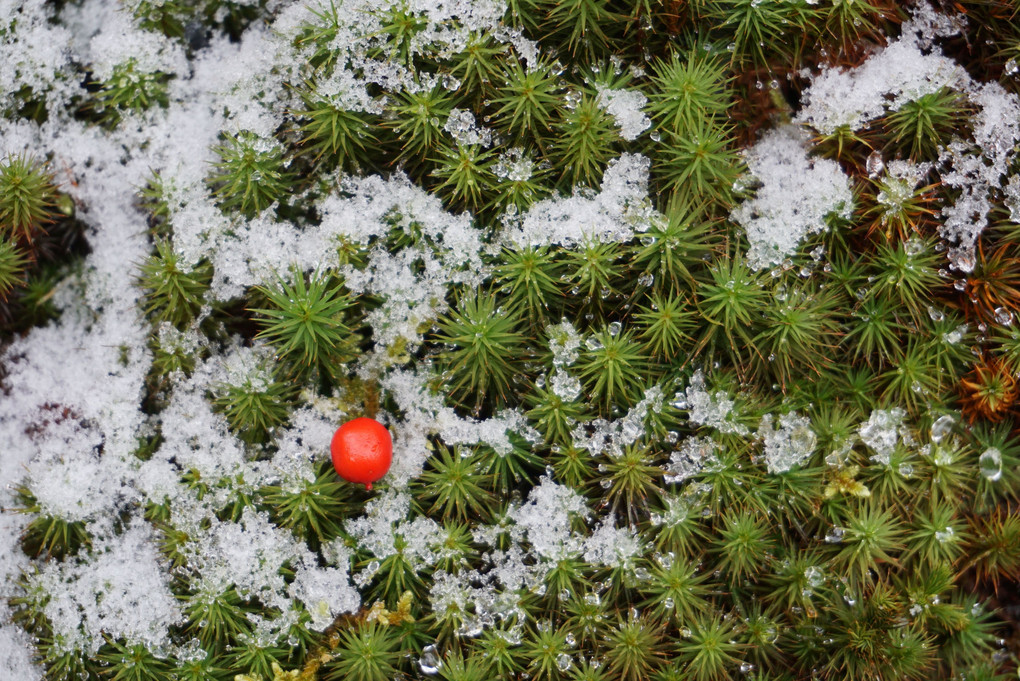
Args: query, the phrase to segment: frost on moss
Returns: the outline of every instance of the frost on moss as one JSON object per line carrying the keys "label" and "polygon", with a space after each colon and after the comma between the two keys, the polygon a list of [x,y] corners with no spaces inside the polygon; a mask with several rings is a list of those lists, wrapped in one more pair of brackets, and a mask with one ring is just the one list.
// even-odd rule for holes
{"label": "frost on moss", "polygon": [[[3,339],[0,496],[0,676],[14,679],[271,677],[275,669],[380,679],[435,669],[446,678],[724,678],[744,674],[869,678],[975,677],[1007,666],[990,594],[1016,582],[1020,451],[1015,439],[1018,289],[1014,243],[1020,200],[1015,159],[1020,117],[1014,74],[993,65],[1016,41],[987,3],[961,3],[992,35],[919,4],[905,25],[886,3],[705,2],[699,3],[344,2],[87,2],[5,4],[0,11],[0,158],[44,158],[63,199],[59,218],[89,242],[63,260],[40,248],[13,315],[49,321]],[[367,414],[393,433],[394,465],[372,493],[337,478],[325,452],[339,422]],[[513,332],[491,361],[457,366],[470,342],[450,331],[466,300]],[[329,317],[301,338],[303,308]]]}

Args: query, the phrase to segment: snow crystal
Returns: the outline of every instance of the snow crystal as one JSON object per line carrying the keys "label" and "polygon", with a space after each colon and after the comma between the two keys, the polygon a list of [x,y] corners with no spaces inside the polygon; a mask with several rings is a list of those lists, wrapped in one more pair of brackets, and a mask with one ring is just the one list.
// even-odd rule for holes
{"label": "snow crystal", "polygon": [[974,249],[980,234],[987,225],[993,193],[997,193],[1010,167],[1015,147],[1020,138],[1020,98],[993,82],[970,88],[970,98],[980,109],[974,117],[974,144],[955,139],[940,156],[939,163],[945,167],[941,174],[943,184],[960,190],[959,197],[941,211],[945,219],[939,227],[940,235],[957,245],[947,253],[955,268],[964,272],[971,272],[976,264]]}
{"label": "snow crystal", "polygon": [[[44,678],[42,669],[33,661],[31,637],[18,626],[11,624],[2,624],[0,628],[0,678],[8,679],[12,681],[40,681]],[[6,619],[9,614],[0,609],[0,617]]]}
{"label": "snow crystal", "polygon": [[1003,190],[1005,194],[1005,199],[1004,203],[1010,212],[1010,221],[1020,225],[1020,174],[1016,174],[1011,176]]}
{"label": "snow crystal", "polygon": [[183,49],[176,43],[160,33],[140,30],[135,27],[129,15],[123,12],[110,12],[105,18],[100,31],[91,39],[87,53],[82,56],[89,61],[96,80],[107,81],[113,74],[115,68],[129,62],[133,64],[136,72],[147,73],[159,72],[170,73],[188,73],[188,68]]}
{"label": "snow crystal", "polygon": [[543,475],[539,484],[530,491],[527,502],[511,512],[510,516],[526,533],[528,540],[537,554],[543,557],[555,560],[565,557],[575,556],[582,550],[583,540],[570,532],[571,516],[587,518],[590,512],[582,496],[570,487],[553,482],[549,477]]}
{"label": "snow crystal", "polygon": [[493,165],[493,174],[498,178],[512,182],[524,182],[531,178],[534,172],[535,162],[521,147],[515,147],[500,154],[497,161]]}
{"label": "snow crystal", "polygon": [[109,537],[98,542],[89,559],[73,559],[45,563],[36,578],[51,597],[43,609],[56,634],[70,649],[77,648],[93,655],[105,641],[104,634],[112,638],[123,638],[129,643],[141,643],[152,649],[169,645],[167,628],[182,621],[182,615],[176,599],[169,589],[169,576],[161,569],[159,556],[153,544],[149,525],[136,521],[120,536]]}
{"label": "snow crystal", "polygon": [[467,146],[481,145],[486,147],[492,144],[492,133],[489,129],[477,126],[474,116],[470,111],[453,108],[450,113],[443,129],[452,136],[458,145]]}
{"label": "snow crystal", "polygon": [[858,431],[861,439],[875,454],[871,458],[882,465],[889,465],[891,456],[897,444],[899,437],[899,429],[905,414],[905,410],[898,408],[883,410],[873,410],[867,422],[861,425]]}
{"label": "snow crystal", "polygon": [[675,395],[673,404],[676,408],[689,410],[689,420],[696,424],[711,427],[722,433],[744,435],[749,433],[747,427],[736,421],[736,414],[732,410],[735,403],[724,390],[709,392],[706,388],[704,373],[699,369],[692,375],[689,386],[686,390]]}
{"label": "snow crystal", "polygon": [[1020,139],[1020,99],[994,82],[979,84],[973,81],[963,68],[947,57],[932,42],[933,38],[953,35],[961,30],[960,24],[936,12],[926,3],[918,3],[911,20],[904,24],[901,36],[854,70],[827,69],[815,77],[803,94],[804,105],[795,119],[828,136],[841,127],[857,130],[878,118],[926,95],[949,89],[964,93],[977,111],[972,118],[974,143],[956,138],[940,153],[939,162],[942,183],[958,191],[958,198],[942,209],[943,222],[939,227],[940,235],[955,246],[947,252],[952,266],[963,272],[971,272],[975,264],[974,250],[978,237],[987,224],[992,194],[998,191],[1008,171],[1014,147]]}
{"label": "snow crystal", "polygon": [[668,483],[680,483],[698,474],[706,463],[714,456],[717,446],[714,441],[706,437],[689,437],[682,442],[678,448],[671,453],[669,462],[664,468],[665,472],[664,481]]}
{"label": "snow crystal", "polygon": [[506,456],[514,449],[508,433],[516,433],[528,441],[537,442],[541,437],[527,422],[526,416],[519,410],[504,410],[487,419],[481,420],[459,417],[452,408],[445,406],[443,398],[430,390],[428,374],[421,372],[393,370],[380,381],[383,389],[394,398],[404,417],[394,435],[394,452],[393,463],[387,478],[392,485],[402,486],[419,474],[425,461],[429,457],[427,437],[436,433],[446,445],[471,444],[484,444],[492,448],[497,455]]}
{"label": "snow crystal", "polygon": [[549,380],[549,384],[552,391],[556,396],[565,401],[573,401],[578,399],[582,391],[581,381],[565,371],[560,370],[553,373]]}
{"label": "snow crystal", "polygon": [[524,613],[520,605],[521,598],[517,589],[497,589],[494,571],[484,574],[474,571],[465,574],[455,575],[439,570],[434,573],[434,581],[429,597],[433,612],[439,616],[450,614],[460,618],[462,624],[456,629],[458,636],[477,637],[485,627],[494,625],[497,621],[507,621],[514,617],[523,618]]}
{"label": "snow crystal", "polygon": [[919,186],[932,167],[928,163],[916,164],[908,160],[901,160],[897,159],[888,164],[885,177],[881,180],[876,198],[878,204],[884,207],[881,219],[884,226],[890,218],[902,214],[914,196],[915,189]]}
{"label": "snow crystal", "polygon": [[343,613],[353,613],[359,608],[361,599],[358,593],[350,583],[349,558],[344,561],[343,569],[301,566],[297,571],[288,593],[304,604],[312,619],[311,627],[317,631],[322,631],[332,623],[335,617]]}
{"label": "snow crystal", "polygon": [[248,506],[238,522],[221,522],[211,518],[211,527],[198,534],[194,543],[187,546],[188,561],[198,569],[201,581],[208,593],[219,593],[233,584],[243,597],[255,597],[268,606],[286,610],[289,606],[286,582],[278,569],[287,562],[313,564],[314,560],[305,545],[297,541],[289,530],[279,528],[270,521],[267,514],[257,512]]}
{"label": "snow crystal", "polygon": [[[346,521],[345,529],[358,543],[359,547],[381,560],[398,553],[398,535],[401,547],[399,554],[416,570],[434,564],[436,558],[435,547],[442,542],[443,536],[442,528],[435,520],[422,516],[417,517],[410,521],[406,520],[410,507],[411,500],[409,494],[391,488],[366,504],[364,516]],[[355,579],[358,586],[365,586],[378,568],[378,562],[374,560],[374,566],[358,574]]]}
{"label": "snow crystal", "polygon": [[754,198],[741,203],[732,213],[732,219],[744,228],[750,247],[747,254],[748,265],[757,270],[779,264],[794,253],[802,240],[810,234],[826,230],[826,217],[832,213],[848,219],[853,211],[853,198],[848,178],[834,160],[808,157],[808,134],[793,126],[785,126],[766,133],[760,141],[745,154],[749,172],[761,182]]}
{"label": "snow crystal", "polygon": [[334,250],[325,246],[343,237],[364,245],[394,229],[419,230],[426,243],[393,253],[379,246],[370,250],[368,268],[342,267],[348,288],[354,293],[379,295],[385,302],[370,314],[368,321],[373,327],[373,339],[382,348],[393,348],[402,343],[411,351],[421,342],[421,329],[445,311],[446,286],[455,281],[472,288],[480,283],[486,270],[481,261],[481,237],[467,214],[454,216],[445,211],[440,200],[412,184],[406,176],[398,174],[387,180],[377,176],[345,179],[341,194],[330,194],[319,206],[323,216],[320,226],[304,231],[312,241],[299,246],[301,262],[323,262],[323,255],[314,253],[315,249]]}
{"label": "snow crystal", "polygon": [[593,565],[614,568],[626,566],[630,566],[635,556],[640,556],[644,548],[637,531],[633,528],[619,528],[615,526],[615,519],[611,515],[602,521],[585,541],[583,548],[585,561]]}
{"label": "snow crystal", "polygon": [[647,193],[650,162],[645,156],[627,153],[610,162],[604,174],[601,191],[596,193],[587,188],[580,188],[570,197],[545,199],[534,204],[521,216],[510,223],[503,239],[506,245],[516,248],[557,244],[568,247],[573,247],[591,240],[623,242],[632,239],[636,231],[647,231],[652,209]]}
{"label": "snow crystal", "polygon": [[[69,108],[71,99],[79,89],[78,79],[71,72],[72,55],[71,46],[73,35],[65,28],[50,20],[56,9],[44,0],[28,0],[24,2],[7,2],[0,9],[0,31],[4,34],[0,44],[0,109],[7,110],[15,108],[15,96],[25,86],[38,95],[44,94],[50,117],[56,117]],[[16,31],[7,29],[16,23]]]}
{"label": "snow crystal", "polygon": [[832,134],[843,126],[856,130],[889,111],[898,110],[906,103],[948,87],[959,87],[967,76],[962,68],[950,59],[939,54],[923,54],[914,33],[905,32],[904,38],[893,42],[856,69],[849,71],[833,68],[826,69],[813,78],[811,85],[803,95],[804,104],[796,118],[797,122],[806,123],[824,135]]}
{"label": "snow crystal", "polygon": [[313,92],[339,110],[353,112],[362,112],[376,114],[382,114],[384,109],[382,100],[371,96],[368,91],[367,83],[359,79],[349,70],[340,66],[328,77],[314,83]]}
{"label": "snow crystal", "polygon": [[600,88],[598,95],[598,105],[613,117],[616,124],[620,129],[620,135],[624,140],[632,141],[638,138],[640,134],[651,126],[651,119],[642,111],[647,103],[647,97],[637,90]]}
{"label": "snow crystal", "polygon": [[795,466],[801,465],[809,460],[815,448],[817,440],[809,419],[794,412],[790,412],[778,417],[778,428],[773,428],[773,417],[770,413],[763,416],[757,434],[764,440],[764,454],[768,471],[772,474],[785,473]]}
{"label": "snow crystal", "polygon": [[549,348],[553,355],[553,362],[554,366],[561,369],[571,365],[578,359],[580,352],[581,336],[573,325],[565,319],[559,324],[546,326],[545,332],[549,339]]}
{"label": "snow crystal", "polygon": [[225,358],[213,358],[198,365],[192,378],[180,382],[173,387],[167,404],[159,416],[162,425],[163,442],[151,460],[172,461],[185,470],[194,469],[204,480],[216,480],[234,473],[245,458],[244,446],[229,430],[227,422],[223,415],[213,412],[211,404],[205,397],[206,391],[214,388],[219,390],[223,384],[249,385],[253,391],[263,390],[271,380],[268,368],[260,363],[268,358],[265,349],[235,347]]}
{"label": "snow crystal", "polygon": [[659,413],[663,405],[664,398],[661,386],[656,385],[646,390],[644,398],[628,411],[626,415],[618,420],[610,421],[603,419],[595,419],[587,423],[578,424],[571,433],[574,445],[579,448],[588,450],[594,456],[599,456],[604,453],[616,458],[623,453],[624,448],[633,444],[645,433],[644,422],[649,412]]}

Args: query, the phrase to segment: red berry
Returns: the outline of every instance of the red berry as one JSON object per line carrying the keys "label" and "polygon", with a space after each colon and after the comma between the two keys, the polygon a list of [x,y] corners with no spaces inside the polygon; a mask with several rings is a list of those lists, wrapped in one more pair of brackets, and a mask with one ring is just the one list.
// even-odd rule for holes
{"label": "red berry", "polygon": [[336,472],[347,481],[357,483],[364,483],[370,491],[373,484],[388,472],[392,459],[392,439],[387,428],[372,418],[360,417],[343,424],[335,433],[331,442],[331,455]]}

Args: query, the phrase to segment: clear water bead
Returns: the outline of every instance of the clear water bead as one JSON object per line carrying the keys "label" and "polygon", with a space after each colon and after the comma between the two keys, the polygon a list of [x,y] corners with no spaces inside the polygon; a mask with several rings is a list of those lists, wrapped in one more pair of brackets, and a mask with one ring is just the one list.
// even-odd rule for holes
{"label": "clear water bead", "polygon": [[1002,457],[999,449],[992,447],[985,450],[979,457],[979,469],[982,476],[986,479],[993,482],[998,481],[1002,475]]}
{"label": "clear water bead", "polygon": [[869,177],[874,178],[881,174],[885,170],[885,165],[880,152],[876,151],[869,155],[866,161],[866,170]]}
{"label": "clear water bead", "polygon": [[936,419],[932,425],[930,432],[930,438],[933,443],[941,443],[951,431],[955,421],[954,417],[947,414]]}
{"label": "clear water bead", "polygon": [[903,244],[904,251],[908,257],[913,257],[919,255],[925,251],[925,244],[920,238],[912,237]]}
{"label": "clear water bead", "polygon": [[813,588],[819,588],[824,582],[824,572],[816,566],[810,566],[803,572],[809,586]]}
{"label": "clear water bead", "polygon": [[433,675],[439,672],[443,665],[442,661],[439,656],[435,645],[428,645],[423,649],[422,654],[418,661],[419,667],[424,674]]}
{"label": "clear water bead", "polygon": [[834,527],[824,538],[826,543],[842,543],[845,532],[844,528],[840,527]]}

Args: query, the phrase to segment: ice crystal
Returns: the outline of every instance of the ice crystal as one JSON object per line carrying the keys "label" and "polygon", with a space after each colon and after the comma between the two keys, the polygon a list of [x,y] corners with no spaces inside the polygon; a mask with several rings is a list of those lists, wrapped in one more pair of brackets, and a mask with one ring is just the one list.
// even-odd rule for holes
{"label": "ice crystal", "polygon": [[757,433],[763,440],[766,465],[769,473],[774,474],[784,473],[808,461],[813,453],[818,439],[813,431],[809,419],[794,412],[790,412],[778,417],[778,427],[773,427],[773,416],[769,414],[763,416]]}
{"label": "ice crystal", "polygon": [[342,568],[331,567],[303,566],[298,569],[288,591],[290,596],[302,602],[312,619],[312,628],[320,632],[330,625],[339,614],[356,612],[361,603],[360,596],[350,583],[349,558],[342,560]]}
{"label": "ice crystal", "polygon": [[573,401],[578,399],[582,391],[580,380],[565,371],[558,371],[553,373],[549,380],[549,384],[554,394],[564,401]]}
{"label": "ice crystal", "polygon": [[492,144],[492,131],[485,128],[477,127],[473,113],[469,111],[453,108],[444,126],[444,130],[449,133],[459,145],[468,146],[479,145],[487,147]]}
{"label": "ice crystal", "polygon": [[508,245],[516,247],[558,245],[570,247],[584,243],[589,240],[622,242],[633,238],[636,231],[646,231],[651,209],[647,193],[650,161],[641,155],[627,153],[611,161],[605,171],[600,192],[594,193],[587,189],[576,191],[572,197],[547,199],[536,203],[508,228],[504,238]]}
{"label": "ice crystal", "polygon": [[670,454],[670,461],[664,468],[665,472],[664,481],[668,483],[680,483],[698,474],[711,457],[715,456],[717,445],[714,441],[706,437],[691,437],[684,440],[677,449]]}
{"label": "ice crystal", "polygon": [[905,414],[904,410],[899,407],[885,410],[873,410],[867,422],[861,425],[858,431],[861,439],[874,453],[873,460],[884,465],[889,465],[891,456],[899,439],[899,429]]}
{"label": "ice crystal", "polygon": [[619,528],[615,526],[615,520],[611,515],[601,523],[584,542],[583,551],[584,560],[591,564],[607,567],[630,566],[635,556],[641,555],[643,548],[642,544],[634,528]]}
{"label": "ice crystal", "polygon": [[684,392],[676,394],[673,404],[676,408],[689,410],[689,420],[695,424],[707,426],[725,434],[747,435],[749,431],[746,426],[736,421],[736,414],[733,410],[735,401],[728,396],[726,392],[720,390],[711,392],[707,389],[703,372],[699,369],[691,377],[689,386]]}
{"label": "ice crystal", "polygon": [[897,111],[905,104],[946,88],[965,93],[977,111],[973,119],[973,142],[957,138],[942,150],[939,159],[942,183],[959,191],[957,198],[942,209],[944,220],[939,226],[940,235],[953,245],[948,255],[955,268],[969,273],[975,264],[973,251],[978,238],[988,221],[992,195],[998,191],[1009,170],[1011,154],[1020,136],[1020,98],[995,82],[976,83],[963,68],[932,45],[932,37],[950,35],[960,30],[960,25],[932,11],[930,6],[920,3],[915,9],[913,18],[904,25],[901,36],[853,70],[827,69],[815,77],[804,95],[805,104],[795,120],[809,125],[823,134],[831,134],[841,127],[857,130],[889,112]]}
{"label": "ice crystal", "polygon": [[547,477],[543,476],[539,484],[532,489],[526,502],[511,512],[510,516],[525,532],[528,540],[537,554],[543,557],[553,559],[576,555],[582,548],[583,540],[575,535],[570,530],[572,516],[587,517],[590,512],[582,496],[569,487],[555,483]]}
{"label": "ice crystal", "polygon": [[661,386],[656,385],[647,390],[643,399],[628,411],[624,417],[616,420],[596,419],[586,424],[578,424],[571,433],[574,445],[587,450],[594,456],[604,453],[614,457],[621,455],[625,447],[634,444],[644,433],[644,422],[650,412],[657,412],[661,410],[664,398]]}
{"label": "ice crystal", "polygon": [[564,319],[561,323],[546,327],[546,333],[549,338],[549,346],[553,356],[553,364],[560,369],[571,365],[578,359],[580,352],[581,336],[570,322]]}
{"label": "ice crystal", "polygon": [[826,217],[833,213],[845,219],[850,217],[853,209],[853,198],[848,179],[835,161],[809,157],[807,149],[808,137],[803,131],[793,126],[785,126],[768,132],[746,155],[748,170],[761,183],[753,198],[741,204],[732,212],[732,219],[744,228],[750,247],[747,254],[748,265],[756,269],[763,269],[781,263],[794,252],[805,236],[826,230]]}
{"label": "ice crystal", "polygon": [[636,90],[599,88],[598,105],[612,116],[620,130],[620,135],[624,140],[632,141],[636,139],[647,129],[651,126],[651,120],[642,110],[647,103],[647,96]]}
{"label": "ice crystal", "polygon": [[137,522],[119,536],[110,536],[101,541],[87,558],[47,562],[36,578],[50,595],[44,611],[55,633],[69,649],[77,648],[93,655],[105,641],[105,635],[154,648],[169,645],[168,627],[181,622],[182,616],[177,600],[169,589],[169,577],[160,566],[160,560],[147,525]]}

